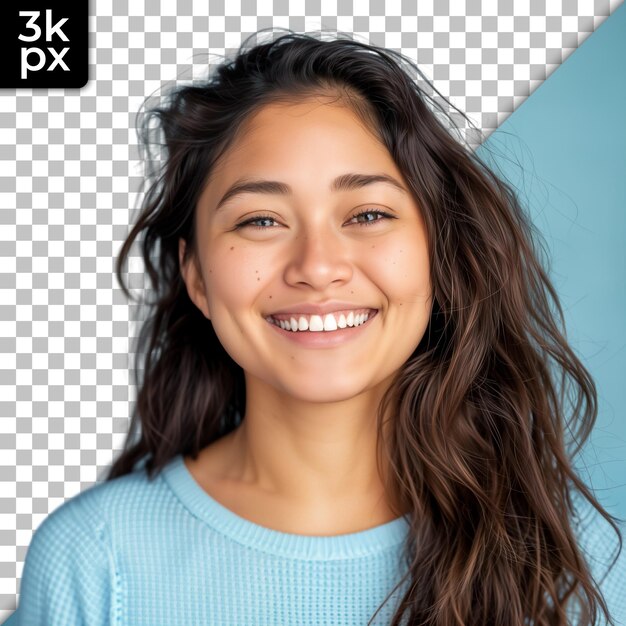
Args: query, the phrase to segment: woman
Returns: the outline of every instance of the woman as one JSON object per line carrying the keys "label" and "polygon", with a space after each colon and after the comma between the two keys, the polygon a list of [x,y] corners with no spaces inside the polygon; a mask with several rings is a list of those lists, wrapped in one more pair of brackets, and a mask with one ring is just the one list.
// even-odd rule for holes
{"label": "woman", "polygon": [[[331,41],[291,33],[240,52],[202,84],[175,89],[169,101],[146,116],[144,141],[149,148],[154,119],[165,140],[165,162],[152,176],[141,214],[118,258],[118,278],[133,241],[143,233],[143,255],[156,297],[139,341],[145,357],[130,434],[105,483],[92,487],[53,512],[37,530],[26,558],[17,620],[25,624],[306,624],[559,625],[624,619],[626,561],[615,554],[621,530],[573,471],[572,458],[591,432],[597,413],[594,381],[568,345],[550,307],[551,298],[564,324],[557,296],[535,253],[535,232],[512,190],[448,132],[435,113],[435,103],[408,74],[417,68],[399,54],[342,37]],[[570,415],[565,404],[568,383],[578,399]]]}

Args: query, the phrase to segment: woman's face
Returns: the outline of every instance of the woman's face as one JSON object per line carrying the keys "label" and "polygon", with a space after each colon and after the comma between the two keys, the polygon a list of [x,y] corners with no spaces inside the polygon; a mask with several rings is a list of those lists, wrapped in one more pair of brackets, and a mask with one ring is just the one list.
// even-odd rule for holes
{"label": "woman's face", "polygon": [[[398,371],[418,345],[427,326],[431,309],[431,290],[426,231],[419,210],[390,154],[348,108],[313,99],[290,105],[269,104],[248,120],[244,131],[219,162],[197,204],[197,266],[189,262],[182,270],[191,298],[210,320],[227,353],[244,369],[247,383],[272,387],[272,391],[309,402],[334,402],[370,392]],[[230,194],[234,184],[274,180],[242,193]],[[294,319],[298,331],[280,329],[276,318]],[[393,178],[401,188],[387,182],[362,183],[371,175]],[[350,327],[358,313],[371,312],[365,324]],[[180,240],[181,260],[185,244]]]}

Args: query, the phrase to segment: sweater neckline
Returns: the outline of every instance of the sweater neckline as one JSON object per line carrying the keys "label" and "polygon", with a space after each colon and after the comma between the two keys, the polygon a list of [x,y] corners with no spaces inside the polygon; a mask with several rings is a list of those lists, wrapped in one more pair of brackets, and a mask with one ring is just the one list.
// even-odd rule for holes
{"label": "sweater neckline", "polygon": [[182,454],[177,454],[162,470],[164,480],[182,503],[194,516],[224,535],[245,546],[286,558],[310,560],[331,560],[355,558],[376,554],[398,545],[405,539],[409,524],[405,515],[391,521],[365,530],[352,533],[330,536],[313,536],[288,533],[265,527],[240,516],[229,509],[216,500],[198,484],[186,466]]}

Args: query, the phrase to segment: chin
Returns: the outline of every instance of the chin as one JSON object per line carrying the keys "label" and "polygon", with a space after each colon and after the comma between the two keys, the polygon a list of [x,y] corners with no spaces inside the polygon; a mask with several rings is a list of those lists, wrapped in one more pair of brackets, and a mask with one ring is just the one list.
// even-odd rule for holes
{"label": "chin", "polygon": [[316,384],[311,384],[311,380],[299,385],[293,384],[283,390],[295,400],[313,403],[331,403],[349,400],[363,393],[367,392],[368,388],[363,385],[349,384],[340,385],[335,381],[320,381]]}

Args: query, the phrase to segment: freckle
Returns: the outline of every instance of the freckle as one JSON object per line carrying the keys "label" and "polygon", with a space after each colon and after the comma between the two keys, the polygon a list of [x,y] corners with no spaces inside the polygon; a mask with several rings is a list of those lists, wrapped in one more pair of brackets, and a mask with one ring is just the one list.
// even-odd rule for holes
{"label": "freckle", "polygon": [[269,295],[269,299],[272,299],[272,295]]}
{"label": "freckle", "polygon": [[234,250],[234,246],[231,246],[230,249],[231,251]]}
{"label": "freckle", "polygon": [[260,281],[260,277],[257,277],[257,281]]}
{"label": "freckle", "polygon": [[375,247],[375,245],[372,245],[371,248],[374,249]]}

